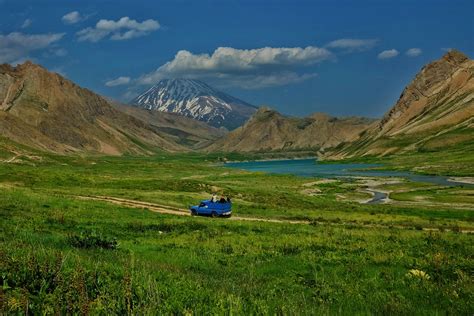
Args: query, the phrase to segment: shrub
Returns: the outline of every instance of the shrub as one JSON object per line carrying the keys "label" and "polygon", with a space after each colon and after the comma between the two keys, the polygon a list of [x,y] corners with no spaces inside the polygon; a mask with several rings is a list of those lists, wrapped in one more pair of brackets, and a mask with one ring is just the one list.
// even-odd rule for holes
{"label": "shrub", "polygon": [[461,226],[455,225],[451,227],[451,231],[455,233],[461,233],[462,231],[463,230],[459,227]]}
{"label": "shrub", "polygon": [[294,255],[299,254],[302,250],[296,245],[286,245],[282,247],[281,246],[280,251],[285,255]]}
{"label": "shrub", "polygon": [[105,237],[100,234],[93,232],[85,231],[87,232],[82,232],[78,235],[70,235],[68,238],[68,243],[72,246],[78,248],[83,248],[87,249],[92,248],[113,249],[117,249],[118,245],[116,238]]}

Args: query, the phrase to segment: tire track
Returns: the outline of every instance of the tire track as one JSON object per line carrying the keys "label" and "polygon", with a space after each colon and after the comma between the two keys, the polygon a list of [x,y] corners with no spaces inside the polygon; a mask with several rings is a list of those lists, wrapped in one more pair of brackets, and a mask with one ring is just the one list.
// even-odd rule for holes
{"label": "tire track", "polygon": [[[189,211],[185,209],[152,203],[107,196],[74,196],[77,198],[83,200],[90,200],[108,202],[114,204],[135,208],[144,209],[157,213],[181,216],[192,216]],[[393,229],[391,228],[413,230],[413,226],[394,225],[372,224],[368,224],[348,222],[336,223],[321,221],[293,220],[271,219],[266,218],[248,217],[233,216],[225,220],[234,221],[265,222],[270,223],[296,224],[309,225],[311,224],[316,225],[326,225],[347,227],[349,226],[353,227],[372,228]],[[435,227],[422,227],[420,230],[430,232],[450,232],[452,229],[445,229],[441,230]],[[474,233],[473,229],[466,228],[458,230],[461,233],[467,233],[469,234]]]}

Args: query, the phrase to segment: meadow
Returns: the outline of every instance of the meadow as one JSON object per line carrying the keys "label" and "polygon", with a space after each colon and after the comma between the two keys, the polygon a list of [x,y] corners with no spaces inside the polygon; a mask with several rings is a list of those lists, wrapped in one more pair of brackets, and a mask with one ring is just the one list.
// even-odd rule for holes
{"label": "meadow", "polygon": [[[468,140],[452,145],[448,143],[442,143],[437,147],[423,146],[414,151],[409,151],[381,157],[369,156],[350,158],[344,160],[347,162],[367,162],[384,163],[384,169],[399,170],[407,170],[421,174],[439,175],[462,176],[474,176],[474,143],[472,130],[461,130],[461,135],[468,136]],[[414,141],[413,137],[400,144],[390,142],[385,145],[389,146],[397,146],[406,145]],[[460,136],[453,131],[441,138],[452,137],[455,139]],[[326,163],[340,163],[340,160],[332,161],[327,159]]]}
{"label": "meadow", "polygon": [[[377,205],[359,204],[357,200],[365,197],[358,183],[339,181],[318,184],[319,179],[246,172],[222,167],[218,155],[183,154],[177,155],[159,153],[152,157],[80,157],[46,156],[40,161],[24,159],[18,163],[0,163],[0,313],[25,314],[278,314],[449,314],[470,315],[474,312],[473,245],[474,216],[471,209],[449,207],[454,195],[465,204],[472,204],[472,189],[428,188],[422,184],[408,183],[392,185],[392,189],[404,189],[393,196],[401,203]],[[111,196],[155,203],[173,208],[183,208],[208,197],[213,191],[233,197],[235,216],[270,219],[305,221],[300,224],[245,221],[159,214],[151,211],[78,198],[82,196]],[[407,189],[416,189],[432,203],[419,203]]]}

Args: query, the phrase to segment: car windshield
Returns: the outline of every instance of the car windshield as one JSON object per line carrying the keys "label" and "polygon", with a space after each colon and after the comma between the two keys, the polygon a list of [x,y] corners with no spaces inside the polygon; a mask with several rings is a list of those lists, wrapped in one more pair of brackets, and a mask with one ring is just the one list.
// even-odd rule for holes
{"label": "car windshield", "polygon": [[199,205],[199,207],[203,207],[207,205],[203,202],[202,201]]}

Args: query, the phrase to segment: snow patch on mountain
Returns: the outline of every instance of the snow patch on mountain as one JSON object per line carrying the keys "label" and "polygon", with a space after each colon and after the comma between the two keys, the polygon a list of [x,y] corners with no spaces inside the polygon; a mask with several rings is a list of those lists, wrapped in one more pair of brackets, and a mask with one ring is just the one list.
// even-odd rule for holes
{"label": "snow patch on mountain", "polygon": [[255,107],[245,102],[213,88],[201,81],[190,79],[165,79],[159,81],[157,84],[138,96],[130,102],[132,105],[150,110],[175,113],[202,121],[216,127],[225,127],[231,130],[241,126],[256,111]]}

